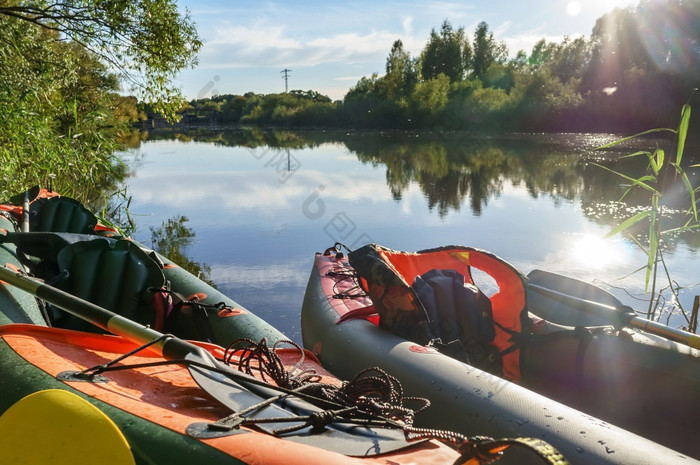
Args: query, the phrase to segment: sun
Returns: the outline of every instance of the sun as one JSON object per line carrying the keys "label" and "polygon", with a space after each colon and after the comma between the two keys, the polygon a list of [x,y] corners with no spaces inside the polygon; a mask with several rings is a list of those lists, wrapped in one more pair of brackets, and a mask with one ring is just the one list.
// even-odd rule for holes
{"label": "sun", "polygon": [[577,1],[571,1],[566,4],[566,12],[568,16],[574,17],[580,14],[582,7],[581,8],[581,3]]}

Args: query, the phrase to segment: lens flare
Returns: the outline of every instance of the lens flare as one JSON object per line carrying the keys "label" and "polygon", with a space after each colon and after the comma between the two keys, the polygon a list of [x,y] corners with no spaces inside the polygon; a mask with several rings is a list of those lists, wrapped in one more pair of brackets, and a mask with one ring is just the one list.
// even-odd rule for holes
{"label": "lens flare", "polygon": [[585,266],[589,269],[601,269],[618,264],[626,260],[625,246],[617,241],[590,234],[585,234],[580,236],[576,236],[570,250],[572,260],[577,263]]}

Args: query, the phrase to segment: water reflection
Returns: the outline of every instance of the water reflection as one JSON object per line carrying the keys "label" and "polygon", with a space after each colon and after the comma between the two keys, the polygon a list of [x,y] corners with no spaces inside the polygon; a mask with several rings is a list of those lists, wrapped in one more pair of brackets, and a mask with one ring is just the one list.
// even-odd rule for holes
{"label": "water reflection", "polygon": [[376,140],[361,137],[345,140],[346,145],[364,163],[385,164],[387,181],[395,199],[401,199],[403,193],[413,181],[418,184],[431,210],[435,209],[440,216],[444,217],[452,211],[459,211],[464,203],[468,203],[474,215],[480,215],[489,201],[500,196],[506,183],[515,186],[525,186],[530,195],[536,197],[544,192],[568,199],[574,199],[580,187],[580,157],[575,153],[558,151],[541,144],[479,137],[466,137],[456,134],[437,137],[385,138],[380,145]]}
{"label": "water reflection", "polygon": [[[187,142],[205,142],[224,147],[246,147],[256,158],[266,157],[265,164],[279,171],[281,183],[291,177],[300,165],[295,153],[300,150],[316,148],[324,144],[333,144],[344,147],[363,164],[384,167],[387,185],[394,200],[400,202],[413,186],[418,186],[428,208],[444,218],[468,205],[473,215],[480,216],[489,202],[499,198],[509,186],[525,189],[532,198],[548,196],[557,204],[576,200],[580,202],[583,213],[594,222],[612,227],[649,204],[648,194],[639,189],[626,194],[624,202],[619,201],[629,186],[622,183],[620,178],[590,162],[594,161],[636,177],[641,176],[646,168],[644,157],[626,158],[622,156],[634,151],[659,146],[671,147],[671,141],[660,139],[636,139],[606,151],[592,151],[596,147],[617,139],[618,135],[594,134],[508,134],[497,136],[452,132],[438,133],[328,131],[313,131],[301,132],[252,128],[222,131],[199,128],[188,132],[165,131],[142,135],[141,140],[177,140]],[[670,228],[683,224],[689,199],[685,196],[681,195],[666,197],[673,200],[665,209]],[[695,246],[698,242],[697,235],[685,234],[679,239]],[[640,240],[644,241],[645,225],[640,223],[635,231]],[[691,181],[697,185],[699,175],[691,171]],[[677,183],[668,189],[679,189]]]}
{"label": "water reflection", "polygon": [[150,227],[151,239],[151,247],[157,252],[178,264],[179,266],[213,287],[216,287],[210,276],[211,272],[211,268],[207,265],[193,260],[187,255],[186,250],[193,242],[196,234],[192,228],[186,226],[188,217],[177,215],[166,220],[158,227]]}
{"label": "water reflection", "polygon": [[617,263],[625,263],[628,259],[628,248],[620,245],[611,240],[607,240],[599,236],[590,234],[581,234],[574,238],[571,250],[571,260],[580,266],[586,266],[595,270],[605,269]]}

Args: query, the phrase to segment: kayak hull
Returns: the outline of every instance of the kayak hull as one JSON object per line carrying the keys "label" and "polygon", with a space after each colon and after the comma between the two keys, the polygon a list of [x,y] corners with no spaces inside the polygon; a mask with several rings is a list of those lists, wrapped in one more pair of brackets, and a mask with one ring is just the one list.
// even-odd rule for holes
{"label": "kayak hull", "polygon": [[[206,310],[206,317],[211,330],[210,341],[224,347],[241,337],[245,337],[255,341],[259,341],[265,338],[271,346],[276,342],[288,339],[285,335],[267,322],[242,306],[234,300],[208,284],[197,278],[190,273],[162,255],[157,255],[164,264],[163,273],[165,277],[178,292],[185,297],[196,296],[199,302],[210,305],[219,305],[221,309]],[[179,325],[173,330],[178,336],[187,339],[206,339],[205,335],[195,329],[185,319],[183,323]]]}
{"label": "kayak hull", "polygon": [[[494,436],[530,436],[547,440],[574,463],[589,464],[623,463],[630,464],[675,463],[699,463],[683,454],[527,389],[438,353],[435,349],[415,344],[379,328],[371,316],[371,302],[364,297],[337,299],[332,297],[345,285],[352,286],[326,274],[332,267],[349,266],[344,258],[317,254],[310,277],[302,309],[302,332],[304,345],[318,357],[325,368],[340,378],[347,377],[361,367],[378,366],[401,381],[407,394],[431,399],[432,407],[417,417],[418,426],[451,429],[467,435],[482,434]],[[543,356],[533,352],[532,357]]]}
{"label": "kayak hull", "polygon": [[[34,297],[16,288],[9,286],[0,286],[0,325],[11,323],[29,323],[45,325],[45,321],[41,313],[38,303]],[[15,245],[10,243],[0,243],[0,264],[7,265],[13,267],[22,267],[17,257]],[[0,210],[0,234],[4,231],[13,231],[16,226],[11,216]]]}

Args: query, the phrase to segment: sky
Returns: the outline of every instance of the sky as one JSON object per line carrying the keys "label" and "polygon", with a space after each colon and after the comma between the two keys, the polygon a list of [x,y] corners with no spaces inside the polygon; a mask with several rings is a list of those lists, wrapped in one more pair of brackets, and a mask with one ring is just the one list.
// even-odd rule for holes
{"label": "sky", "polygon": [[455,28],[463,27],[470,38],[480,21],[486,21],[496,40],[505,42],[512,57],[520,50],[531,51],[533,45],[541,39],[559,42],[565,37],[589,36],[598,18],[616,7],[624,7],[638,3],[632,0],[512,0],[414,1],[403,2],[375,0],[350,1],[317,0],[287,1],[233,0],[225,1],[203,0],[178,0],[179,8],[187,10],[197,26],[203,44],[196,69],[180,72],[175,82],[187,99],[210,97],[217,94],[274,93],[285,91],[284,69],[287,73],[289,90],[313,90],[338,100],[363,77],[384,73],[386,59],[395,40],[400,39],[411,56],[417,57],[425,45],[432,29],[438,30],[445,19]]}

